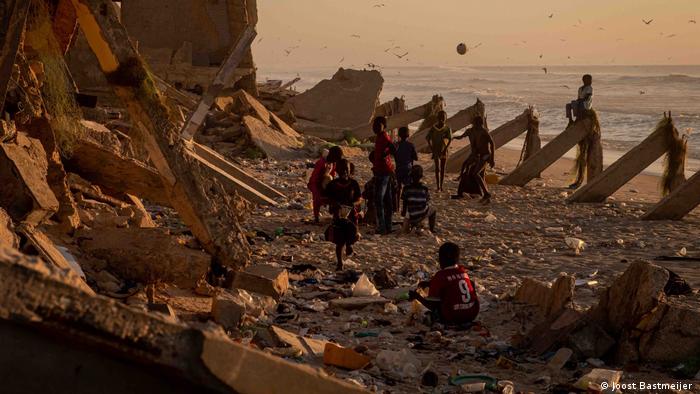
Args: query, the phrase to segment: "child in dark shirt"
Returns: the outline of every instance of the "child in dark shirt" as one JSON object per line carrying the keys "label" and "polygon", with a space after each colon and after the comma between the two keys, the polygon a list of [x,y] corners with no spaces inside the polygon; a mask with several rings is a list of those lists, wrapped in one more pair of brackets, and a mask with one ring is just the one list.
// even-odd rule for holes
{"label": "child in dark shirt", "polygon": [[401,191],[404,186],[409,185],[412,181],[410,176],[410,172],[413,166],[414,161],[418,161],[417,153],[414,144],[408,141],[409,133],[408,127],[399,127],[398,135],[400,140],[397,144],[395,159],[396,165],[396,176],[398,183],[398,195],[401,200]]}
{"label": "child in dark shirt", "polygon": [[431,311],[433,316],[443,324],[452,325],[465,325],[475,320],[479,312],[479,302],[477,294],[464,266],[459,264],[460,256],[460,249],[455,243],[447,242],[439,248],[439,259],[441,270],[434,275],[429,284],[429,292],[428,297],[424,297],[414,290],[409,291],[409,299],[418,301]]}
{"label": "child in dark shirt", "polygon": [[361,200],[361,191],[358,182],[350,177],[351,165],[347,160],[341,159],[336,166],[338,178],[330,182],[326,188],[326,194],[330,202],[330,211],[333,216],[333,221],[326,231],[325,236],[327,241],[332,242],[336,245],[337,270],[343,270],[343,250],[347,256],[353,255],[353,250],[352,246],[359,240],[359,236],[357,226],[359,216],[357,210],[357,206]]}

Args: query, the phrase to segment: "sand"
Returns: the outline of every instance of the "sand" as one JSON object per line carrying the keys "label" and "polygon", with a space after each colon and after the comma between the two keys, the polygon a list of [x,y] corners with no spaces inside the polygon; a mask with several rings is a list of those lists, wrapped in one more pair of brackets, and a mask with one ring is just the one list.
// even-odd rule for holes
{"label": "sand", "polygon": [[[304,236],[281,236],[269,242],[259,237],[253,238],[254,263],[271,263],[289,267],[295,264],[312,264],[320,270],[314,274],[307,272],[304,276],[316,278],[319,283],[292,282],[291,292],[282,300],[298,312],[298,319],[282,324],[287,330],[334,341],[345,346],[366,345],[368,354],[375,357],[382,349],[397,350],[411,348],[413,353],[440,376],[440,390],[447,389],[447,376],[463,373],[488,373],[493,376],[514,381],[518,390],[541,392],[547,387],[536,380],[544,375],[544,359],[513,354],[519,367],[514,370],[500,369],[490,351],[496,349],[507,352],[513,339],[525,334],[536,321],[532,311],[503,300],[507,294],[512,293],[526,276],[552,282],[562,271],[596,283],[576,287],[576,308],[584,309],[596,302],[598,292],[603,289],[634,260],[674,254],[685,247],[689,255],[697,255],[700,247],[697,229],[700,222],[700,211],[696,210],[682,222],[644,222],[638,219],[659,197],[657,177],[644,174],[635,178],[604,204],[568,205],[564,200],[571,191],[564,188],[573,179],[571,159],[562,159],[525,187],[492,186],[493,200],[487,207],[471,199],[455,201],[448,198],[456,189],[455,175],[447,175],[445,192],[431,195],[438,212],[438,233],[378,236],[368,227],[362,227],[363,238],[357,245],[348,267],[368,274],[385,267],[394,275],[400,287],[408,287],[428,278],[437,270],[437,248],[445,241],[456,242],[462,249],[462,257],[477,285],[482,303],[479,319],[491,332],[487,337],[477,333],[434,329],[409,319],[410,302],[396,302],[399,312],[386,314],[379,308],[348,312],[312,311],[311,307],[321,305],[330,298],[349,295],[350,285],[333,283],[335,262],[333,245],[322,240],[322,233],[330,219],[326,213],[322,227],[303,223],[311,218],[310,197],[306,185],[310,170],[307,161],[242,163],[289,196],[289,202],[279,208],[257,208],[246,225],[249,231],[260,230],[270,234],[282,228],[297,232],[310,232]],[[393,375],[377,368],[353,372],[327,367],[328,372],[371,389],[410,393],[418,390],[419,378]],[[505,174],[517,164],[519,151],[503,148],[496,153],[496,173]],[[370,168],[363,152],[350,158],[357,166],[357,178],[362,186],[370,177]],[[669,265],[697,288],[700,284],[700,276],[692,266]],[[637,373],[626,373],[624,379],[637,379],[641,376],[669,380],[669,376],[643,365]],[[565,243],[565,236],[585,240],[586,248],[578,257]],[[553,382],[572,381],[574,370],[552,377]],[[373,332],[381,337],[356,338],[355,333]],[[434,174],[426,172],[426,182],[433,191]],[[427,169],[429,157],[421,154],[420,161]],[[495,216],[495,223],[484,220],[489,215]]]}

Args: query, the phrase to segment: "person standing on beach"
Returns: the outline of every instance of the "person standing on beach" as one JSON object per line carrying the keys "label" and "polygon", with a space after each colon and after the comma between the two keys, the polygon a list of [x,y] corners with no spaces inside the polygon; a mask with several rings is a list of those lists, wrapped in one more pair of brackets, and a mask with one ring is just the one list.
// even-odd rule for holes
{"label": "person standing on beach", "polygon": [[[492,169],[495,165],[495,144],[490,134],[484,125],[484,120],[480,115],[473,119],[473,126],[464,134],[468,134],[472,148],[471,154],[465,161],[462,168],[461,179],[457,194],[451,198],[456,199],[462,198],[464,192],[471,189],[468,185],[476,185],[480,193],[483,197],[481,202],[485,204],[490,203],[491,195],[488,189],[485,179],[485,171],[487,163]],[[458,138],[463,138],[463,135]]]}
{"label": "person standing on beach", "polygon": [[589,73],[582,77],[583,85],[578,90],[578,98],[566,105],[566,115],[570,122],[573,122],[573,117],[579,118],[586,111],[590,111],[592,108],[593,91],[592,84],[592,77]]}
{"label": "person standing on beach", "polygon": [[413,163],[418,160],[417,153],[414,144],[408,141],[409,133],[408,127],[401,127],[398,132],[400,140],[396,145],[396,155],[395,159],[396,163],[397,193],[398,200],[401,201],[402,192],[402,188],[412,183],[410,172],[413,167]]}
{"label": "person standing on beach", "polygon": [[353,255],[353,250],[352,246],[359,240],[358,225],[359,214],[358,210],[358,206],[361,200],[361,192],[359,184],[356,180],[352,178],[351,169],[351,164],[345,159],[340,159],[336,165],[338,177],[329,183],[326,189],[326,193],[329,200],[330,211],[333,216],[333,221],[326,231],[325,236],[327,241],[332,242],[336,245],[337,270],[343,270],[343,250],[349,256]]}
{"label": "person standing on beach", "polygon": [[328,183],[335,175],[335,164],[343,158],[343,151],[338,145],[330,148],[326,155],[322,155],[316,163],[307,185],[312,194],[312,201],[314,220],[316,224],[320,223],[320,210],[322,206],[328,204],[324,194],[325,187]]}
{"label": "person standing on beach", "polygon": [[394,173],[394,168],[391,157],[396,155],[396,148],[386,130],[387,122],[386,118],[382,116],[377,116],[373,122],[373,131],[376,135],[373,159],[373,171],[375,178],[375,190],[374,197],[376,217],[376,234],[385,235],[391,233],[392,229],[392,218],[393,206],[385,207],[386,203],[391,205],[394,199],[391,184],[392,176]]}
{"label": "person standing on beach", "polygon": [[429,146],[431,150],[434,162],[437,190],[439,192],[443,190],[444,178],[449,146],[452,141],[452,129],[446,124],[447,116],[446,111],[440,111],[437,117],[438,121],[430,130],[426,137]]}

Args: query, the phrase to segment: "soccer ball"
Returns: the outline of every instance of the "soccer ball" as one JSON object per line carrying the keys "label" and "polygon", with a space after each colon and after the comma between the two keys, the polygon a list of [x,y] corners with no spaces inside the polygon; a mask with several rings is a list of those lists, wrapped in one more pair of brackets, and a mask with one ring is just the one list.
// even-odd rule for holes
{"label": "soccer ball", "polygon": [[457,51],[460,55],[464,55],[467,53],[468,49],[465,43],[460,43],[457,47]]}

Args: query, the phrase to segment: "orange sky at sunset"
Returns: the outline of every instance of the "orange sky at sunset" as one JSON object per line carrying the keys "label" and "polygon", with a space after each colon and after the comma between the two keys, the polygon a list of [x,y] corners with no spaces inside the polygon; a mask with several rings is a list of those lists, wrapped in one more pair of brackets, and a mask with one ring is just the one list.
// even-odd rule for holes
{"label": "orange sky at sunset", "polygon": [[[415,65],[509,65],[668,64],[700,64],[700,24],[690,22],[700,19],[700,0],[615,0],[563,1],[545,0],[521,1],[419,0],[258,0],[260,16],[259,37],[254,47],[256,61],[260,67],[313,66],[361,66],[372,63],[382,66]],[[455,46],[462,41],[471,47],[482,44],[464,56],[456,55]],[[647,25],[641,19],[654,21]]]}

